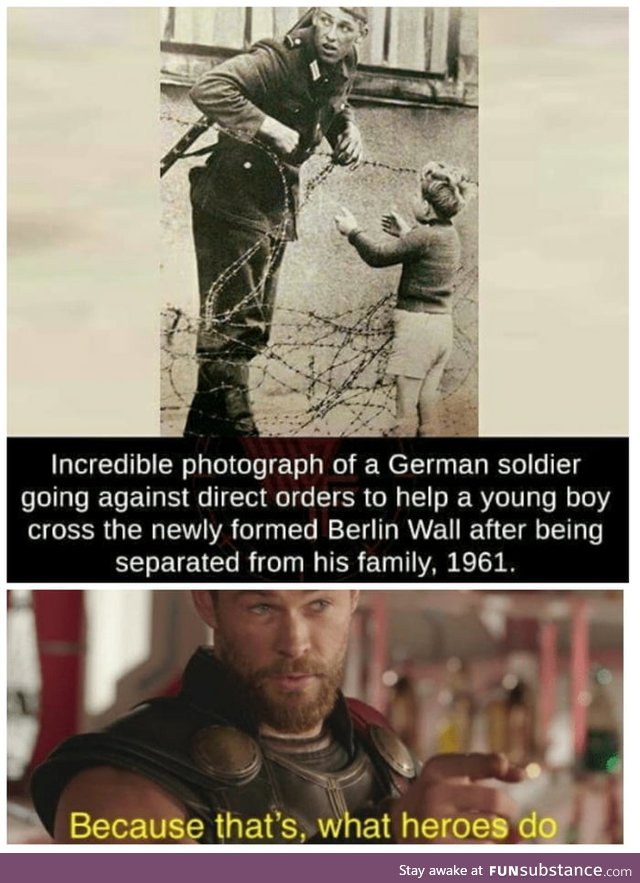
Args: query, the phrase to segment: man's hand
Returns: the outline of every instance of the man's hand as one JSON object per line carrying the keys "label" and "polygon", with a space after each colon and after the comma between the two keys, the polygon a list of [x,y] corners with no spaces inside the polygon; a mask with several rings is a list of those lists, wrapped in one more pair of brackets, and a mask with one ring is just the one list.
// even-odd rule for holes
{"label": "man's hand", "polygon": [[381,222],[383,231],[389,235],[396,237],[403,236],[411,230],[410,224],[395,210],[390,210],[387,214],[383,215]]}
{"label": "man's hand", "polygon": [[265,138],[282,154],[286,156],[293,153],[297,148],[299,144],[300,136],[298,132],[286,126],[270,116],[266,116],[259,130],[260,134]]}
{"label": "man's hand", "polygon": [[[508,822],[515,818],[516,806],[509,796],[491,784],[486,784],[483,780],[494,779],[509,783],[519,782],[523,777],[522,771],[512,765],[503,754],[442,754],[434,757],[424,766],[420,775],[400,799],[393,801],[390,813],[393,832],[397,843],[424,843],[461,842],[450,835],[431,839],[416,837],[411,827],[403,832],[403,813],[419,822],[424,819],[466,819],[471,822],[480,818],[491,820],[506,820],[499,825],[506,832]],[[500,838],[499,842],[510,842],[506,837]]]}
{"label": "man's hand", "polygon": [[353,214],[346,207],[342,207],[335,218],[336,227],[342,235],[347,236],[358,229],[359,225],[357,220]]}
{"label": "man's hand", "polygon": [[333,157],[334,162],[340,165],[347,166],[355,170],[362,162],[364,157],[364,153],[362,137],[358,128],[351,122],[341,134],[334,148]]}

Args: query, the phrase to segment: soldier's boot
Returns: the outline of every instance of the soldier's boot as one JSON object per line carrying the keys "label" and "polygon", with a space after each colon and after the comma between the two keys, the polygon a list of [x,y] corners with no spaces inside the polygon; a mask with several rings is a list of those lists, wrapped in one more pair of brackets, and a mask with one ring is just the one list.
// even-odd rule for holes
{"label": "soldier's boot", "polygon": [[225,376],[225,397],[227,424],[227,434],[234,436],[257,437],[259,432],[254,419],[248,383],[249,377],[249,367],[247,363],[227,363],[227,368]]}
{"label": "soldier's boot", "polygon": [[190,408],[184,430],[184,436],[196,436],[217,437],[227,435],[228,420],[226,416],[226,403],[223,390],[209,393],[200,393],[195,396]]}
{"label": "soldier's boot", "polygon": [[218,361],[208,360],[202,360],[199,365],[197,390],[194,396],[187,419],[184,431],[184,436],[198,436],[217,437],[229,435],[229,419],[227,414],[226,397],[226,382]]}
{"label": "soldier's boot", "polygon": [[248,386],[249,374],[249,366],[247,362],[240,362],[220,358],[202,360],[199,367],[198,388],[190,410],[184,432],[185,436],[231,437],[244,436],[258,436],[258,430],[254,420]]}

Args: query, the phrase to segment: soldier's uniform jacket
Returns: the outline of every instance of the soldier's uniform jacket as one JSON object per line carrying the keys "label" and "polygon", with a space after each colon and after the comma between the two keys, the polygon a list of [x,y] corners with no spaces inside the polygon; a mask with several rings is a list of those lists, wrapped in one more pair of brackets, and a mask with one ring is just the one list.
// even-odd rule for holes
{"label": "soldier's uniform jacket", "polygon": [[[314,45],[313,30],[310,26],[289,34],[281,40],[266,40],[256,43],[251,50],[217,66],[199,80],[190,93],[197,107],[223,130],[206,166],[191,170],[192,200],[197,207],[238,225],[261,232],[278,233],[285,222],[289,222],[289,239],[294,229],[300,165],[311,155],[325,136],[334,146],[345,127],[353,118],[348,98],[357,66],[355,51],[339,64],[323,67],[318,60]],[[274,150],[265,142],[261,148],[259,130],[267,114],[300,134],[299,147],[293,155],[274,161]]]}
{"label": "soldier's uniform jacket", "polygon": [[[70,779],[84,769],[105,765],[133,771],[159,784],[186,806],[190,817],[202,818],[206,829],[201,843],[219,842],[215,829],[216,814],[229,813],[241,818],[263,818],[269,814],[295,819],[306,843],[319,838],[317,819],[340,817],[346,813],[363,818],[378,817],[385,809],[385,801],[400,795],[416,775],[411,755],[377,712],[365,704],[340,696],[326,724],[343,761],[333,772],[322,772],[320,767],[296,762],[295,755],[282,755],[270,749],[269,740],[262,739],[249,709],[240,704],[224,666],[204,647],[193,656],[186,669],[181,692],[176,697],[150,700],[101,732],[76,736],[61,744],[34,773],[31,786],[34,805],[47,830],[53,832],[57,803]],[[284,842],[275,827],[273,843]],[[229,837],[225,842],[243,842]]]}

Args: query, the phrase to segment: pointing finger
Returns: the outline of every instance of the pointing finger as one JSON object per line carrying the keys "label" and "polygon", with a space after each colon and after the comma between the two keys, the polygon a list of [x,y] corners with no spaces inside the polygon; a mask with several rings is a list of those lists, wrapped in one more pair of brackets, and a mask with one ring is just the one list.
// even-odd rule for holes
{"label": "pointing finger", "polygon": [[488,779],[493,778],[501,781],[514,783],[521,781],[524,777],[523,771],[511,764],[507,757],[503,754],[488,754],[475,753],[471,754],[445,754],[437,755],[428,762],[423,769],[422,776],[430,781],[439,781],[445,779],[466,777],[471,780]]}
{"label": "pointing finger", "polygon": [[469,784],[452,784],[440,787],[447,789],[443,793],[446,797],[453,814],[457,815],[462,811],[472,811],[481,815],[495,815],[506,819],[515,817],[517,813],[517,806],[511,797],[504,792],[495,787]]}

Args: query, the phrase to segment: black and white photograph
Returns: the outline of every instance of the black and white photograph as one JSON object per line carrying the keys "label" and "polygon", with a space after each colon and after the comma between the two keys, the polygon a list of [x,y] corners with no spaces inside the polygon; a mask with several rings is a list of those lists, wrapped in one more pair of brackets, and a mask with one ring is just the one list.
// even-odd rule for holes
{"label": "black and white photograph", "polygon": [[477,436],[478,430],[478,220],[478,55],[477,10],[460,8],[324,7],[170,7],[161,12],[161,168],[162,230],[161,431],[164,436],[367,437]]}

